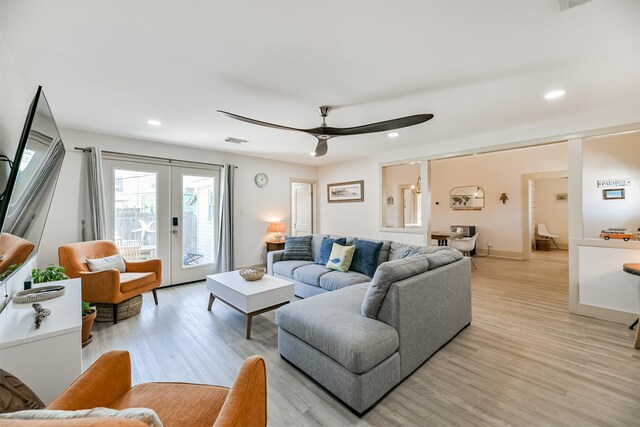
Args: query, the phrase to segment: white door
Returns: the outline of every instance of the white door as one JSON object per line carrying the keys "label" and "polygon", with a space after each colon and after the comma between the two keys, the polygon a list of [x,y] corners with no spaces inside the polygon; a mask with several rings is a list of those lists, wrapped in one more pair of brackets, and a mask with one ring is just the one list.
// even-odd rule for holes
{"label": "white door", "polygon": [[291,186],[292,196],[292,236],[301,236],[308,235],[313,233],[313,185],[310,183],[296,182],[292,182]]}
{"label": "white door", "polygon": [[103,163],[106,204],[107,208],[107,237],[115,242],[124,258],[131,261],[159,258],[163,260],[163,280],[161,286],[171,285],[171,271],[170,228],[161,226],[170,222],[170,194],[167,190],[170,185],[170,167],[165,165],[141,164],[136,162],[104,160]]}
{"label": "white door", "polygon": [[214,272],[214,265],[216,257],[216,243],[218,239],[219,196],[220,174],[218,170],[177,167],[172,167],[172,205],[171,224],[172,280],[173,284],[183,283],[204,280],[205,276]]}
{"label": "white door", "polygon": [[108,208],[107,223],[107,237],[115,242],[124,258],[130,261],[161,258],[163,267],[163,286],[202,280],[214,271],[215,254],[219,219],[219,196],[220,174],[218,170],[173,166],[141,162],[105,159],[103,163],[106,199],[105,203]]}

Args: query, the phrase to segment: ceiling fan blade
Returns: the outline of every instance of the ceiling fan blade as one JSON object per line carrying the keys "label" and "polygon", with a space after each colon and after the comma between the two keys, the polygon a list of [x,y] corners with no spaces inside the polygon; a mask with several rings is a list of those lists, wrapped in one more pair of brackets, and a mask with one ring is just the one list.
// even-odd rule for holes
{"label": "ceiling fan blade", "polygon": [[334,137],[341,136],[354,135],[387,131],[415,125],[425,122],[433,118],[433,114],[419,114],[390,120],[359,126],[347,128],[339,128],[325,127],[303,130],[309,133],[316,134],[322,134]]}
{"label": "ceiling fan blade", "polygon": [[313,156],[318,157],[323,156],[327,153],[328,149],[328,147],[327,140],[318,139],[318,143],[315,150],[315,155]]}
{"label": "ceiling fan blade", "polygon": [[241,121],[257,125],[278,129],[285,130],[294,131],[307,132],[302,129],[295,128],[274,124],[253,119],[245,117],[224,111],[220,110],[216,110],[219,112],[231,118]]}

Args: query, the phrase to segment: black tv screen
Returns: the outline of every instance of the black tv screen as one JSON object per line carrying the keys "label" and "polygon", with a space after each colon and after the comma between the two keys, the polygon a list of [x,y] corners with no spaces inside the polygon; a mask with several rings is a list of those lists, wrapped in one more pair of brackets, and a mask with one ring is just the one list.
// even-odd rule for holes
{"label": "black tv screen", "polygon": [[[0,279],[4,280],[8,279],[8,274],[3,274],[19,265],[37,253],[55,189],[58,176],[64,159],[65,149],[49,106],[41,87],[39,87],[29,109],[21,137],[15,155],[6,187],[0,200],[0,217],[2,234],[0,238]],[[16,252],[15,247],[20,247],[22,251]]]}

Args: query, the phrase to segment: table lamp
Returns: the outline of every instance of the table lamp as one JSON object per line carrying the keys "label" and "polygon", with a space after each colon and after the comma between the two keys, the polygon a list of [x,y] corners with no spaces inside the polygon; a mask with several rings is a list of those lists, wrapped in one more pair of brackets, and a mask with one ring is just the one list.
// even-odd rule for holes
{"label": "table lamp", "polygon": [[283,241],[284,233],[286,230],[286,223],[284,222],[273,222],[269,224],[269,228],[268,231],[274,233],[274,237],[277,242]]}

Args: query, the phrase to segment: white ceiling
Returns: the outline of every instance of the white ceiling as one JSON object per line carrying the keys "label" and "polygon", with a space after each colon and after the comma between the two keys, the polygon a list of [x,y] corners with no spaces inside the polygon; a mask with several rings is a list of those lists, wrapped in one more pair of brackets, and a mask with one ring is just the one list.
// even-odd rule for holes
{"label": "white ceiling", "polygon": [[[626,104],[640,112],[640,2],[597,0],[562,12],[558,1],[475,1],[333,1],[219,1],[3,2],[0,26],[6,46],[27,84],[43,84],[59,126],[254,155],[316,165],[343,161],[349,158],[411,148],[585,112],[601,105]],[[329,142],[329,154],[321,159],[308,156],[317,142],[309,135],[270,129],[234,121],[215,112],[219,109],[292,127],[315,127],[321,122],[315,107],[327,104],[335,107],[328,119],[329,126],[352,126],[420,113],[434,113],[434,120],[402,131],[400,137],[392,140],[381,134],[336,138]],[[568,95],[551,103],[542,99],[545,91],[563,87]],[[240,147],[223,142],[228,135],[251,141]],[[149,118],[161,120],[164,126],[152,127],[146,123]]]}

